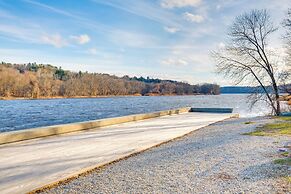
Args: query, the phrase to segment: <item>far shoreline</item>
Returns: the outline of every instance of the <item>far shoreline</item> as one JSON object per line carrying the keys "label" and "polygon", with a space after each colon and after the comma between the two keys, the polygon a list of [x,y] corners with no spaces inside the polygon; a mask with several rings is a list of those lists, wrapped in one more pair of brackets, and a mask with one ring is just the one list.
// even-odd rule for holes
{"label": "far shoreline", "polygon": [[[154,94],[156,95],[109,95],[91,96],[63,96],[45,97],[32,98],[22,97],[0,97],[0,101],[2,100],[6,101],[13,100],[44,100],[61,99],[81,99],[98,98],[107,98],[124,97],[148,97],[159,96],[157,97],[164,96],[195,96],[206,95],[213,96],[214,94],[193,94],[177,95],[158,95]],[[221,94],[216,94],[214,95],[219,95]]]}

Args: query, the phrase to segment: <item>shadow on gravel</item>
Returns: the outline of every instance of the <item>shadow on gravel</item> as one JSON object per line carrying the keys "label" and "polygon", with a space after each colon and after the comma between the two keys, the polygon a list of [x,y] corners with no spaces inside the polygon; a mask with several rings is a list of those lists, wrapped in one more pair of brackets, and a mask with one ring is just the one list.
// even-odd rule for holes
{"label": "shadow on gravel", "polygon": [[289,168],[288,170],[288,166],[281,165],[277,165],[271,162],[272,163],[266,163],[258,165],[251,166],[247,168],[244,169],[241,173],[241,174],[244,179],[259,180],[269,179],[278,178],[282,178],[287,176],[290,175],[291,171]]}
{"label": "shadow on gravel", "polygon": [[277,165],[273,163],[263,163],[265,164],[251,166],[247,168],[244,169],[241,173],[242,178],[245,181],[249,180],[250,182],[254,182],[259,181],[263,183],[266,182],[271,182],[266,180],[270,179],[274,187],[273,189],[275,193],[290,193],[291,189],[291,187],[290,180],[286,177],[289,177],[291,173],[290,167],[288,170],[288,166],[278,165]]}

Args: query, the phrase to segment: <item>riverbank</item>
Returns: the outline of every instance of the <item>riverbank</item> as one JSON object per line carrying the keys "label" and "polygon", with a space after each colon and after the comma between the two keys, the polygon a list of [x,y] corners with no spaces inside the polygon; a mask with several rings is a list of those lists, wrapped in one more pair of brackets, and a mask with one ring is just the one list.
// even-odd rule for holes
{"label": "riverbank", "polygon": [[0,100],[42,100],[59,99],[78,99],[95,98],[105,98],[122,97],[129,97],[142,96],[140,95],[106,95],[102,96],[61,96],[45,97],[32,98],[18,97],[0,97]]}
{"label": "riverbank", "polygon": [[279,164],[274,162],[280,155],[279,148],[284,146],[286,142],[290,141],[290,137],[284,136],[251,136],[242,134],[254,131],[258,127],[275,121],[267,117],[258,117],[254,118],[249,118],[231,119],[208,126],[192,133],[180,139],[152,149],[140,154],[105,167],[58,186],[49,190],[45,190],[44,193],[226,193],[287,193],[291,192],[290,174],[291,170],[288,166]]}
{"label": "riverbank", "polygon": [[91,96],[62,96],[44,97],[33,98],[17,97],[0,97],[0,100],[42,100],[59,99],[76,99],[97,98],[106,98],[123,97],[132,97],[149,96],[193,96],[206,95],[210,95],[212,96],[214,94],[195,94],[187,95],[189,94],[181,95],[176,95],[174,94],[170,95],[152,94],[147,94],[143,95],[139,94],[135,94],[133,95],[109,95]]}

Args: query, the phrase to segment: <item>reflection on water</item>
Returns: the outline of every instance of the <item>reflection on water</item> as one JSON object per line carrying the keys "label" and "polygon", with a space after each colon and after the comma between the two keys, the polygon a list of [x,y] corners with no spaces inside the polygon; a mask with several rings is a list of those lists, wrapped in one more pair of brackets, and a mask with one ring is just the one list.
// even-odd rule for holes
{"label": "reflection on water", "polygon": [[77,99],[62,99],[40,100],[22,100],[0,101],[0,132],[17,130],[52,125],[78,122],[111,117],[122,116],[132,114],[151,112],[189,106],[194,107],[220,107],[233,108],[234,112],[238,113],[243,117],[250,117],[267,114],[270,111],[264,103],[259,103],[250,111],[247,99],[247,95],[236,94],[232,95],[204,96],[167,96],[145,97],[123,97],[101,98]]}

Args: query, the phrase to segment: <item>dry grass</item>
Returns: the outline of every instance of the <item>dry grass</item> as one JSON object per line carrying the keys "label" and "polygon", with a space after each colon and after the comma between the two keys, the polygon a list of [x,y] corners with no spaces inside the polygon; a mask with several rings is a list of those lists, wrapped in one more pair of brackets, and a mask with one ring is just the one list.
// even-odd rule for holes
{"label": "dry grass", "polygon": [[282,158],[274,160],[274,163],[277,164],[291,166],[291,158],[289,157],[285,158]]}
{"label": "dry grass", "polygon": [[281,153],[281,156],[286,157],[290,156],[289,155],[289,152],[285,151],[286,152]]}
{"label": "dry grass", "polygon": [[234,176],[224,172],[220,172],[222,173],[215,174],[213,177],[214,180],[221,179],[219,180],[227,181],[232,180],[237,178],[235,177]]}
{"label": "dry grass", "polygon": [[248,121],[243,124],[254,124],[256,122]]}
{"label": "dry grass", "polygon": [[289,116],[285,116],[287,117],[276,117],[279,119],[285,121],[290,121],[291,123],[291,117]]}
{"label": "dry grass", "polygon": [[267,136],[282,135],[291,136],[291,117],[274,117],[279,120],[277,121],[279,122],[267,124],[263,126],[259,127],[256,128],[256,130],[248,133],[245,133],[245,135],[262,136]]}

